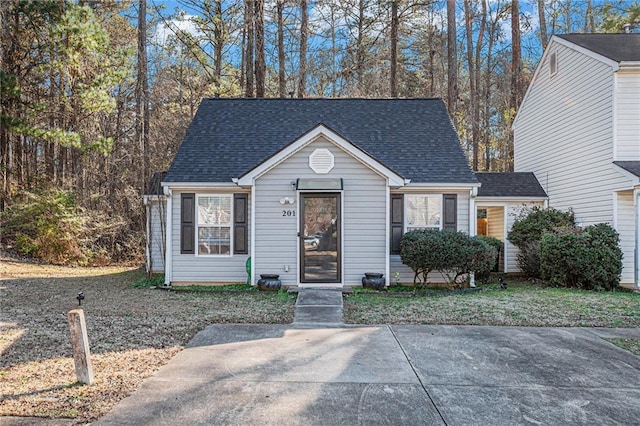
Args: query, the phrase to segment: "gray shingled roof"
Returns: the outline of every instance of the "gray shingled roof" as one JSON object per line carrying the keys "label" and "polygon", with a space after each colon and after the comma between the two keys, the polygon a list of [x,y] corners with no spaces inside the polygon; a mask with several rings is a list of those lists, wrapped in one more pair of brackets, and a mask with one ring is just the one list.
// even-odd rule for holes
{"label": "gray shingled roof", "polygon": [[632,174],[638,177],[640,177],[640,161],[614,161],[613,163],[618,166],[622,168]]}
{"label": "gray shingled roof", "polygon": [[478,191],[478,196],[497,197],[547,197],[547,195],[532,172],[515,172],[505,173],[483,172],[477,172],[476,177],[480,181],[481,186]]}
{"label": "gray shingled roof", "polygon": [[605,34],[572,34],[556,35],[556,36],[618,62],[629,61],[640,61],[640,33],[607,33]]}
{"label": "gray shingled roof", "polygon": [[417,183],[477,183],[476,179],[462,150],[442,99],[229,99],[218,98],[203,100],[163,182],[231,182],[231,178],[238,178],[319,125],[323,124],[398,174]]}

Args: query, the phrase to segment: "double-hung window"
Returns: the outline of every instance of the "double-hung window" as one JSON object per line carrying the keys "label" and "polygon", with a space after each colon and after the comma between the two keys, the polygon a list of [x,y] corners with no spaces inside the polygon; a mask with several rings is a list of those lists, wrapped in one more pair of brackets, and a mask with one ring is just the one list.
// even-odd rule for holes
{"label": "double-hung window", "polygon": [[197,200],[197,246],[199,255],[231,255],[232,206],[232,195],[198,195]]}
{"label": "double-hung window", "polygon": [[442,205],[442,195],[438,194],[432,194],[428,195],[422,194],[407,194],[405,197],[405,230],[408,231],[420,229],[441,229]]}

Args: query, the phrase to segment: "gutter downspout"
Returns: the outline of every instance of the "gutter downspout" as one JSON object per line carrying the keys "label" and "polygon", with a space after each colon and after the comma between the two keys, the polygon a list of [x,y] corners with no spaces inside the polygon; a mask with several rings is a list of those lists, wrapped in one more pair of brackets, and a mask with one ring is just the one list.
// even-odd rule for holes
{"label": "gutter downspout", "polygon": [[[478,187],[473,187],[470,192],[469,205],[469,234],[471,237],[476,236],[477,232],[477,214],[475,200],[477,196],[478,191]],[[472,271],[469,275],[469,284],[471,288],[475,288],[475,275]]]}
{"label": "gutter downspout", "polygon": [[634,278],[635,292],[640,292],[640,188],[636,187],[634,190],[635,224],[635,234],[634,257]]}
{"label": "gutter downspout", "polygon": [[172,243],[172,192],[170,188],[164,186],[164,193],[167,197],[166,208],[166,239],[165,262],[165,277],[164,286],[170,286],[172,278],[172,250],[173,252]]}

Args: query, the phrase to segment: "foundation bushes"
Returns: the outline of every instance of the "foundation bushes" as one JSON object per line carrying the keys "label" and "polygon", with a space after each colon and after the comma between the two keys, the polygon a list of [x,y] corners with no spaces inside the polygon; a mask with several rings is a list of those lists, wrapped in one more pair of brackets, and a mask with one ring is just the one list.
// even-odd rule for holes
{"label": "foundation bushes", "polygon": [[517,257],[517,262],[520,269],[526,276],[533,278],[541,278],[541,274],[539,252],[539,245],[542,238],[546,233],[560,231],[564,229],[572,229],[575,227],[574,220],[574,213],[570,210],[566,212],[551,208],[544,209],[539,207],[535,207],[524,212],[521,216],[516,219],[508,236],[508,240],[513,244],[518,247],[520,252]]}
{"label": "foundation bushes", "polygon": [[551,285],[601,291],[606,290],[612,290],[618,287],[622,266],[622,252],[619,246],[619,237],[617,232],[610,226],[606,224],[599,224],[583,228],[566,229],[544,234],[539,245],[540,269],[542,279]]}
{"label": "foundation bushes", "polygon": [[490,244],[479,237],[471,237],[462,232],[458,232],[434,230],[416,230],[405,233],[401,242],[401,256],[402,262],[414,271],[414,284],[420,286],[428,284],[428,274],[438,270],[444,276],[448,284],[452,287],[461,287],[469,273],[488,274],[495,264],[497,250]]}

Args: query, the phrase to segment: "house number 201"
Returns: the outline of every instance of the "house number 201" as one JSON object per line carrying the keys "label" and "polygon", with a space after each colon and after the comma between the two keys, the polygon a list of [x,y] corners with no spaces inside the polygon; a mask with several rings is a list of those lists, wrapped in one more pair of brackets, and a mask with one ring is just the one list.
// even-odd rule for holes
{"label": "house number 201", "polygon": [[296,215],[296,214],[295,210],[282,210],[282,216],[285,217],[295,217]]}

